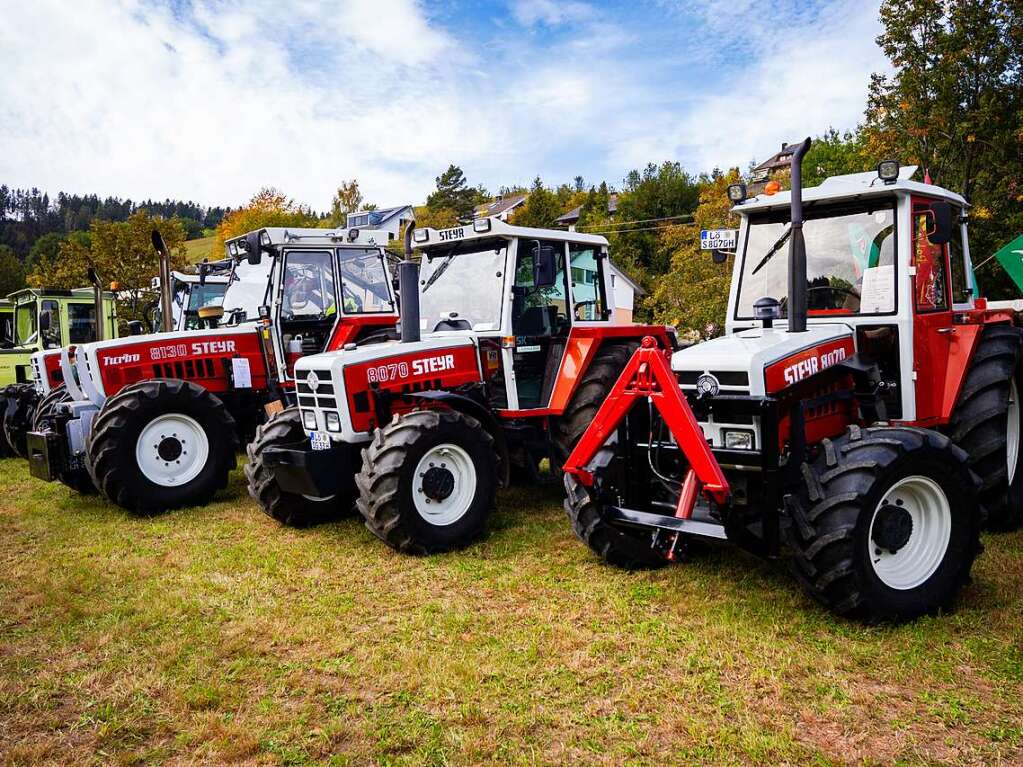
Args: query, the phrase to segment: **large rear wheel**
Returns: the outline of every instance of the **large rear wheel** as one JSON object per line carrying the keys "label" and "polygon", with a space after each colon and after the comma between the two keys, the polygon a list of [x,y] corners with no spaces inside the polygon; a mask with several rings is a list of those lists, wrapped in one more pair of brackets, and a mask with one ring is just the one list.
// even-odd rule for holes
{"label": "large rear wheel", "polygon": [[861,429],[853,426],[844,437],[824,443],[819,459],[804,472],[805,482],[797,501],[788,507],[792,518],[786,530],[796,575],[807,592],[837,614],[869,620],[904,620],[949,607],[963,584],[967,582],[974,559],[981,550],[979,534],[984,515],[975,495],[980,480],[969,470],[967,455],[941,434],[923,429],[888,427]]}
{"label": "large rear wheel", "polygon": [[359,493],[357,504],[368,529],[395,549],[411,554],[427,554],[463,547],[480,536],[494,507],[497,478],[497,460],[491,435],[471,416],[449,410],[423,410],[396,416],[391,423],[377,431],[371,443],[362,453],[363,468],[355,478]]}
{"label": "large rear wheel", "polygon": [[226,486],[229,472],[234,468],[237,443],[235,423],[220,399],[196,384],[173,379],[154,379],[130,385],[108,400],[95,418],[86,442],[87,465],[96,487],[115,503],[136,513],[157,513],[174,508],[206,504],[217,491]]}
{"label": "large rear wheel", "polygon": [[293,527],[303,527],[318,523],[349,512],[352,508],[355,490],[354,477],[350,477],[342,483],[343,491],[338,494],[320,498],[290,493],[281,489],[272,471],[266,467],[263,460],[265,448],[293,445],[307,439],[298,407],[292,407],[275,414],[270,420],[257,428],[255,438],[247,446],[248,460],[244,468],[250,496],[257,502],[264,513],[285,525]]}
{"label": "large rear wheel", "polygon": [[70,395],[63,383],[52,389],[39,401],[33,416],[32,431],[43,431],[52,427],[53,421],[57,406],[62,403],[70,400]]}

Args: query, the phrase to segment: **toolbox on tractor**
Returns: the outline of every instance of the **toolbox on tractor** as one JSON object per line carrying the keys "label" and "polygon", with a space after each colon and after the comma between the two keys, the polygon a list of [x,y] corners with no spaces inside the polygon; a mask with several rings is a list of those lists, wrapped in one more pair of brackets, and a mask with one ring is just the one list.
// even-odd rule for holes
{"label": "toolbox on tractor", "polygon": [[809,138],[793,154],[792,191],[748,199],[741,184],[729,190],[739,222],[725,336],[674,352],[650,338],[638,349],[565,463],[566,510],[578,536],[608,562],[625,567],[654,567],[680,558],[695,538],[727,539],[761,555],[789,554],[797,578],[810,594],[837,613],[869,619],[903,619],[948,606],[969,577],[985,516],[1000,529],[1018,526],[1023,518],[1023,473],[1018,471],[1020,431],[1021,334],[1012,311],[991,308],[974,293],[964,198],[934,185],[910,180],[914,170],[886,161],[873,173],[834,177],[803,191],[800,166]]}

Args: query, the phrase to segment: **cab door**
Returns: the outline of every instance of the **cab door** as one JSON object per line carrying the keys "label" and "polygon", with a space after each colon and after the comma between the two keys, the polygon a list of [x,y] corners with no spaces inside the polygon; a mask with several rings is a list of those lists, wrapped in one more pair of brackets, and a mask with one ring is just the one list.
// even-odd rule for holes
{"label": "cab door", "polygon": [[949,363],[950,347],[957,329],[953,324],[951,303],[947,245],[932,244],[928,236],[934,226],[929,199],[913,197],[911,211],[912,221],[911,230],[912,264],[915,270],[913,278],[913,346],[916,410],[916,421],[925,426],[938,421],[942,414],[946,374]]}
{"label": "cab door", "polygon": [[[548,407],[571,326],[571,312],[566,264],[566,242],[521,239],[518,243],[512,295],[511,327],[514,336],[513,369],[519,409],[525,410]],[[538,280],[544,262],[548,263],[553,274]]]}

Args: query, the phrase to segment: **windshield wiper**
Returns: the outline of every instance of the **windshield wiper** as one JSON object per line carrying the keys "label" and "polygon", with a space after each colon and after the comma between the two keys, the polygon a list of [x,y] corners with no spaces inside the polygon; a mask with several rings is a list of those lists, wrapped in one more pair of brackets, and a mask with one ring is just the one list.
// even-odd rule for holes
{"label": "windshield wiper", "polygon": [[453,261],[454,253],[447,256],[447,260],[439,266],[424,285],[421,292],[425,293],[434,282],[440,277]]}
{"label": "windshield wiper", "polygon": [[781,248],[788,239],[791,233],[791,224],[789,224],[778,239],[764,257],[753,270],[751,275],[757,274]]}

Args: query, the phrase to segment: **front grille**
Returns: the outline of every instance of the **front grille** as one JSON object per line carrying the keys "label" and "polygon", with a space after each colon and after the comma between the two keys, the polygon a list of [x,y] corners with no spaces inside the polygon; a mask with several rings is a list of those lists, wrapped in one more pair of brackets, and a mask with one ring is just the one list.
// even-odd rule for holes
{"label": "front grille", "polygon": [[196,360],[188,359],[181,361],[153,363],[153,374],[155,378],[172,378],[185,380],[215,377],[216,366],[213,360],[208,358]]}
{"label": "front grille", "polygon": [[749,394],[749,374],[745,371],[681,371],[676,374],[680,386],[685,389],[695,388],[698,380],[702,375],[709,374],[716,378],[724,393],[735,394]]}
{"label": "front grille", "polygon": [[[317,370],[311,371],[301,370],[296,373],[295,383],[299,406],[307,408],[317,408],[327,410],[336,411],[338,407],[330,370]],[[308,377],[310,373],[314,373],[319,382],[314,391],[308,384]]]}

